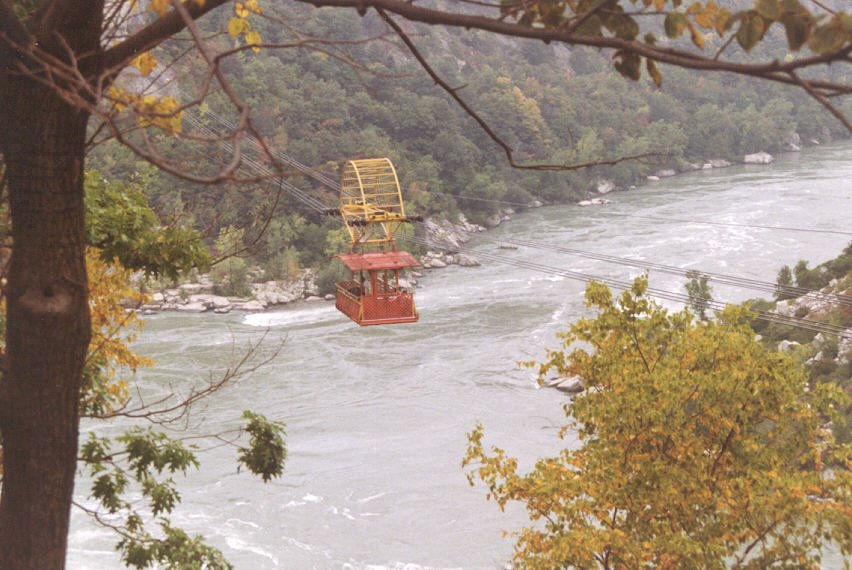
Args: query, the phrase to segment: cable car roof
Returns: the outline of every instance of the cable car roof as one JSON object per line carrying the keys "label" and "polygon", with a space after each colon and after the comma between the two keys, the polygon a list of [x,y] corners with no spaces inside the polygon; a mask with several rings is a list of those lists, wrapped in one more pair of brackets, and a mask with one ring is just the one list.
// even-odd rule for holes
{"label": "cable car roof", "polygon": [[409,252],[403,251],[392,251],[388,252],[375,252],[360,254],[346,254],[340,255],[340,258],[347,267],[352,271],[398,269],[409,267],[418,267],[421,265]]}

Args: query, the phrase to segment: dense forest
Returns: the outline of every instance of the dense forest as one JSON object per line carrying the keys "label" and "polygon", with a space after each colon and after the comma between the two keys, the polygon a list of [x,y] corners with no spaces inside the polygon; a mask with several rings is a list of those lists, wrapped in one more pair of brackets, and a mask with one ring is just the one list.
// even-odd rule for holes
{"label": "dense forest", "polygon": [[[486,223],[508,204],[517,210],[536,200],[551,203],[580,200],[604,179],[625,190],[661,169],[684,170],[713,158],[740,162],[744,153],[783,151],[795,132],[806,145],[848,135],[841,124],[802,91],[736,76],[663,68],[662,88],[647,79],[634,83],[613,73],[610,54],[585,48],[570,49],[530,41],[426,27],[409,30],[418,46],[436,70],[514,150],[517,162],[575,164],[652,153],[651,157],[573,171],[553,172],[510,168],[502,149],[427,75],[403,45],[382,39],[360,42],[387,32],[379,17],[366,16],[355,26],[347,13],[300,8],[292,20],[304,35],[348,40],[345,57],[331,49],[246,50],[223,61],[223,69],[240,80],[235,86],[249,105],[265,140],[275,149],[335,176],[340,163],[349,158],[389,156],[397,166],[409,210],[418,215],[444,215],[453,221],[462,211],[473,222]],[[139,185],[163,221],[198,227],[215,255],[246,246],[244,266],[261,265],[269,278],[290,278],[304,268],[325,268],[344,240],[336,220],[319,216],[285,195],[272,213],[266,208],[275,182],[211,187],[190,184],[153,169],[116,143],[95,147],[90,164],[106,179]],[[189,60],[161,73],[177,97],[196,88],[201,74]],[[781,30],[758,46],[758,56],[790,57]],[[299,177],[290,180],[332,207],[335,194]],[[255,25],[266,43],[286,42],[282,28],[260,21]],[[203,23],[209,29],[224,29],[229,14],[219,12]],[[203,108],[225,113],[224,96],[214,93]],[[160,49],[180,55],[180,40]],[[205,116],[202,120],[216,129],[215,119]]]}

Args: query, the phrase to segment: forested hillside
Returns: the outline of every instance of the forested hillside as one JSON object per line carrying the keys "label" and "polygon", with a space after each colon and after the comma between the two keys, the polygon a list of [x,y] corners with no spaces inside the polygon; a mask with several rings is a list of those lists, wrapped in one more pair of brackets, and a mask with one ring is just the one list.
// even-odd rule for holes
{"label": "forested hillside", "polygon": [[[325,168],[335,178],[338,163],[353,157],[390,156],[397,166],[406,200],[415,214],[443,214],[452,219],[463,211],[473,222],[484,223],[498,211],[501,201],[517,205],[578,200],[605,179],[625,189],[663,168],[685,169],[713,158],[740,161],[745,153],[782,150],[795,132],[806,144],[846,136],[845,128],[803,91],[754,81],[742,77],[663,68],[662,88],[647,79],[634,83],[613,73],[610,54],[585,48],[572,49],[472,32],[466,33],[440,28],[407,29],[432,65],[514,150],[518,163],[577,164],[655,152],[652,157],[574,171],[554,172],[511,169],[501,148],[435,84],[401,43],[383,38],[361,43],[364,38],[381,36],[388,30],[378,17],[369,14],[355,25],[347,13],[293,7],[292,22],[306,36],[352,40],[346,45],[241,52],[221,64],[231,76],[240,78],[237,86],[270,145],[309,165]],[[254,243],[267,214],[269,189],[232,185],[213,188],[179,181],[138,161],[116,143],[96,147],[91,164],[108,179],[139,178],[156,210],[167,220],[179,217],[200,227],[211,246],[243,240],[252,246],[246,254],[277,278],[293,274],[301,268],[323,266],[341,244],[337,221],[320,217],[284,196],[264,234]],[[184,61],[163,75],[177,84],[177,94],[194,89],[201,76],[192,62]],[[788,57],[783,30],[776,30],[759,46],[760,56]],[[287,30],[260,20],[255,25],[267,44],[288,42]],[[334,206],[334,194],[296,177],[292,181]],[[210,30],[227,28],[228,13],[218,12],[202,24]],[[223,97],[212,96],[207,103],[213,112],[225,112]],[[179,40],[163,48],[176,56],[182,48]]]}

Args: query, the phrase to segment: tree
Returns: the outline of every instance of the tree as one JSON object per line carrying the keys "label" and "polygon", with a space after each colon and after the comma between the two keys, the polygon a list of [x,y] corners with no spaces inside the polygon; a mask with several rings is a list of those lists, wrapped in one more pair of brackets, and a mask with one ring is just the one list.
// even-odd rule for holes
{"label": "tree", "polygon": [[571,423],[562,430],[577,428],[580,442],[568,446],[556,456],[539,459],[530,473],[519,473],[517,461],[496,446],[486,450],[481,424],[470,435],[465,462],[471,483],[480,478],[502,509],[509,501],[522,501],[534,523],[518,533],[513,567],[548,570],[556,568],[819,568],[824,541],[834,540],[844,554],[852,553],[852,535],[849,531],[850,447],[835,443],[829,424],[845,397],[835,386],[821,385],[806,392],[805,372],[784,354],[768,351],[756,342],[743,309],[727,308],[716,321],[695,323],[687,312],[670,314],[646,297],[647,279],[640,278],[616,300],[605,286],[591,283],[586,292],[586,304],[599,310],[597,316],[578,321],[560,336],[563,348],[548,352],[548,360],[539,366],[541,376],[553,369],[580,377],[588,391],[564,406]]}
{"label": "tree", "polygon": [[685,288],[688,294],[688,304],[699,318],[702,321],[707,320],[706,312],[712,297],[712,287],[708,284],[709,276],[694,270],[690,270],[685,274],[689,281],[685,284]]}
{"label": "tree", "polygon": [[[257,49],[325,45],[334,39],[301,35],[280,18],[268,18],[267,28],[289,29],[296,37],[265,45],[249,19],[261,10],[256,0],[232,3],[221,0],[153,0],[145,5],[131,1],[33,0],[0,0],[0,150],[5,168],[0,186],[7,188],[14,240],[5,293],[7,305],[7,343],[0,394],[0,429],[3,439],[4,480],[0,506],[0,568],[63,568],[78,445],[77,439],[83,368],[91,331],[85,263],[86,232],[83,187],[87,147],[111,136],[170,174],[208,184],[233,178],[241,157],[242,131],[260,137],[249,116],[247,104],[238,96],[225,75],[234,55]],[[828,98],[850,93],[843,81],[803,78],[803,72],[833,63],[848,64],[851,47],[847,13],[837,10],[820,19],[797,0],[757,0],[754,8],[734,13],[711,2],[698,3],[685,12],[677,9],[681,0],[653,0],[656,18],[672,41],[687,35],[699,50],[705,48],[705,31],[719,34],[719,50],[696,51],[678,43],[662,42],[652,33],[641,35],[640,19],[613,0],[592,3],[538,2],[502,5],[498,12],[432,9],[401,0],[311,0],[317,6],[350,6],[362,12],[374,7],[432,77],[479,123],[515,165],[511,149],[427,63],[391,14],[417,22],[474,28],[506,35],[614,50],[615,67],[622,75],[637,80],[644,60],[649,75],[658,85],[662,79],[658,63],[708,71],[728,71],[801,87],[850,128],[849,122]],[[223,167],[204,172],[205,161],[174,163],[156,144],[182,131],[182,111],[205,98],[215,86],[238,115],[236,132],[208,137],[228,145]],[[178,102],[174,96],[133,91],[133,81],[119,82],[122,71],[133,67],[137,76],[155,83],[159,61],[151,51],[184,30],[209,72],[199,79],[195,99]],[[768,27],[783,26],[792,52],[807,45],[813,54],[785,61],[739,62],[724,56],[733,40],[748,52],[763,39]],[[235,11],[221,22],[238,45],[203,37],[195,21],[228,3]],[[562,170],[589,165],[527,165],[527,167]],[[267,158],[280,174],[284,169],[267,150]],[[596,158],[593,164],[612,163]]]}
{"label": "tree", "polygon": [[789,288],[794,285],[793,274],[789,266],[784,264],[779,271],[776,278],[776,286],[774,294],[776,300],[784,300],[794,298],[795,294],[789,292]]}

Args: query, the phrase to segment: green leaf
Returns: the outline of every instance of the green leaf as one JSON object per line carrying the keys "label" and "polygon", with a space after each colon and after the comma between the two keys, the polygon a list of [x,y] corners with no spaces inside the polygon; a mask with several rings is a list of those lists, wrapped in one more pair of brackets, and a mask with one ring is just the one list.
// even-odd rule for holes
{"label": "green leaf", "polygon": [[781,10],[777,0],[757,0],[755,3],[755,11],[767,20],[777,20],[781,14]]}
{"label": "green leaf", "polygon": [[127,479],[121,471],[114,471],[112,474],[105,473],[96,478],[92,483],[91,492],[91,497],[99,501],[102,506],[110,513],[115,513],[123,508],[127,507],[127,502],[120,497],[125,491],[128,483]]}
{"label": "green leaf", "polygon": [[813,19],[809,16],[805,17],[785,12],[781,17],[780,21],[784,26],[789,47],[793,51],[797,51],[808,41],[813,25]]}
{"label": "green leaf", "polygon": [[603,22],[599,16],[596,15],[591,17],[587,20],[576,30],[578,34],[593,36],[601,36],[602,32]]}
{"label": "green leaf", "polygon": [[740,27],[736,35],[737,41],[746,52],[750,52],[753,47],[762,39],[766,29],[764,21],[755,11],[748,11],[743,14]]}
{"label": "green leaf", "polygon": [[664,28],[668,37],[673,39],[678,37],[687,29],[688,21],[686,15],[678,12],[672,12],[667,14],[664,23]]}
{"label": "green leaf", "polygon": [[846,28],[840,14],[835,14],[827,24],[818,27],[812,31],[808,43],[809,47],[815,52],[820,54],[824,54],[838,51],[844,47],[848,42],[852,41],[852,35]]}
{"label": "green leaf", "polygon": [[624,14],[618,14],[606,18],[605,23],[606,27],[618,37],[627,40],[632,40],[636,38],[640,32],[640,28],[635,19]]}
{"label": "green leaf", "polygon": [[283,438],[285,431],[285,424],[278,422],[270,421],[263,416],[247,410],[243,414],[243,418],[249,420],[244,430],[250,435],[249,448],[239,448],[238,461],[245,466],[251,473],[260,475],[264,482],[268,482],[271,478],[281,476],[287,455],[286,447]]}
{"label": "green leaf", "polygon": [[640,78],[641,72],[641,59],[639,55],[632,51],[622,50],[618,50],[614,55],[615,62],[614,66],[621,75],[632,80],[636,81]]}

